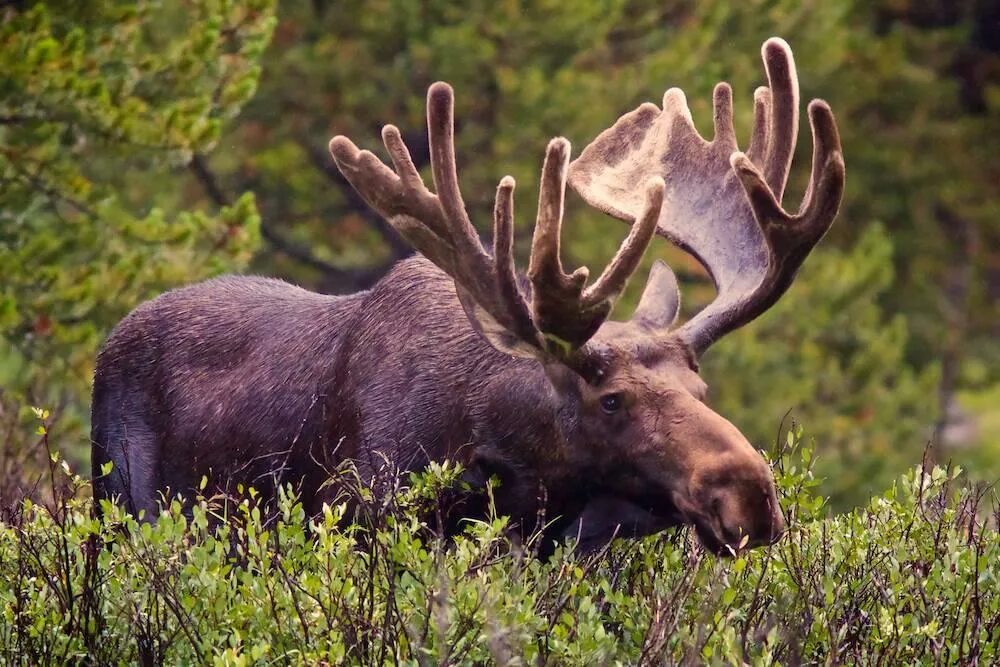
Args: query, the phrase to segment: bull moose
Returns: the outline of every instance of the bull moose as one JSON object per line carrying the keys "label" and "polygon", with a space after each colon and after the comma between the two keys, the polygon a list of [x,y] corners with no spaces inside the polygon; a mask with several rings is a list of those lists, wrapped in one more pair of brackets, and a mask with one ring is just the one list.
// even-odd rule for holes
{"label": "bull moose", "polygon": [[[427,118],[434,193],[427,189],[396,127],[388,124],[381,133],[393,168],[341,135],[329,142],[332,158],[350,185],[420,253],[398,263],[370,290],[343,296],[320,295],[269,277],[222,277],[166,293],[139,306],[114,329],[98,357],[93,394],[92,457],[97,498],[117,499],[131,512],[153,516],[160,494],[192,492],[205,475],[217,489],[243,484],[273,497],[276,484],[295,484],[308,513],[316,513],[335,491],[324,483],[339,462],[354,461],[363,477],[374,478],[386,460],[407,471],[444,459],[460,461],[472,479],[499,478],[495,507],[515,521],[533,519],[544,501],[553,537],[575,532],[594,545],[618,535],[638,536],[692,523],[701,542],[715,552],[773,543],[785,529],[772,475],[764,458],[731,423],[708,407],[697,359],[718,339],[762,314],[788,289],[804,259],[832,224],[842,199],[845,171],[835,120],[827,103],[816,99],[807,106],[814,144],[810,182],[798,213],[787,213],[781,204],[798,132],[798,81],[790,48],[774,37],[761,47],[769,85],[755,90],[753,130],[746,152],[738,150],[733,124],[731,87],[721,82],[714,89],[714,137],[708,142],[696,131],[682,90],[668,89],[661,108],[649,102],[624,115],[570,162],[570,143],[562,137],[549,142],[542,168],[537,217],[526,275],[515,272],[512,249],[514,179],[504,176],[496,191],[492,246],[484,245],[466,213],[454,154],[453,88],[439,81],[427,91]],[[610,322],[609,314],[655,233],[662,235],[701,261],[717,286],[716,300],[678,328],[679,284],[666,264],[656,261],[632,319]],[[586,267],[566,273],[559,255],[566,182],[590,205],[632,226],[607,268],[590,283]]]}

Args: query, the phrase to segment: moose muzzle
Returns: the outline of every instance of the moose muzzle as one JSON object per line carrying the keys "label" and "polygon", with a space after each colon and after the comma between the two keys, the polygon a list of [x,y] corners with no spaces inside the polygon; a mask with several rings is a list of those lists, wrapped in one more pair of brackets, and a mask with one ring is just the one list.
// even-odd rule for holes
{"label": "moose muzzle", "polygon": [[778,501],[772,472],[762,456],[731,423],[700,403],[698,419],[694,420],[694,433],[689,433],[692,446],[689,453],[690,473],[686,483],[674,496],[674,502],[678,509],[695,528],[702,543],[710,550],[718,554],[731,554],[741,550],[775,543],[784,534],[785,524]]}
{"label": "moose muzzle", "polygon": [[696,530],[703,544],[712,551],[722,554],[775,543],[784,532],[784,520],[777,501],[773,482],[763,479],[764,475],[738,474],[725,482],[709,485],[703,493],[702,508],[692,519]]}

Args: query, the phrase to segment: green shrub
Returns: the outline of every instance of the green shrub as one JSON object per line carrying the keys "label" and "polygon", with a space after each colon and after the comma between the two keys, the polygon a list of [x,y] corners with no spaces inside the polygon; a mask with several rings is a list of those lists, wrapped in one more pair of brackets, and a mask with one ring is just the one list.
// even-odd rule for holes
{"label": "green shrub", "polygon": [[84,482],[52,457],[51,480],[60,491],[54,507],[25,502],[0,525],[0,653],[11,663],[263,664],[267,663],[436,664],[471,663],[631,664],[643,662],[779,663],[994,663],[1000,659],[1000,542],[982,490],[957,484],[958,470],[916,468],[861,510],[830,517],[811,472],[812,453],[795,428],[774,464],[790,530],[777,546],[724,559],[703,555],[686,531],[672,531],[637,542],[619,542],[597,554],[583,555],[566,546],[545,562],[533,556],[538,542],[511,543],[504,518],[468,523],[462,533],[449,541],[436,535],[428,512],[458,478],[459,469],[444,464],[409,480],[380,501],[362,501],[365,522],[345,525],[346,504],[336,505],[309,522],[293,498],[283,495],[274,514],[264,514],[250,498],[227,511],[213,500],[201,499],[187,513],[173,501],[154,525],[140,524],[106,503],[104,524],[93,518]]}

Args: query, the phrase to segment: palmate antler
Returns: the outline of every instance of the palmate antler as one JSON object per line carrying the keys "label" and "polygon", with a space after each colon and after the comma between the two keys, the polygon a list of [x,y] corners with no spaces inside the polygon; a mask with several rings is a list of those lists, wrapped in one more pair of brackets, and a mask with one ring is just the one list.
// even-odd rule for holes
{"label": "palmate antler", "polygon": [[458,184],[453,137],[453,90],[442,82],[431,85],[426,99],[431,165],[436,195],[426,188],[396,127],[388,124],[382,133],[395,173],[370,152],[359,150],[347,137],[337,136],[330,143],[330,152],[343,175],[374,210],[380,213],[410,244],[454,279],[460,300],[474,325],[495,345],[512,353],[535,357],[539,351],[564,357],[587,342],[607,317],[630,275],[634,272],[655,231],[663,197],[663,180],[655,175],[635,183],[644,193],[632,219],[638,221],[602,274],[587,288],[588,269],[582,268],[568,275],[562,269],[559,247],[570,147],[564,138],[553,139],[548,146],[542,172],[538,211],[528,275],[533,287],[530,307],[516,280],[512,253],[514,180],[508,175],[499,182],[494,212],[494,246],[492,255],[484,248],[467,215]]}
{"label": "palmate antler", "polygon": [[809,113],[814,145],[811,180],[798,212],[790,215],[780,206],[796,142],[798,122],[798,83],[791,50],[783,40],[773,37],[762,46],[762,54],[770,85],[756,90],[754,125],[747,153],[739,152],[733,127],[731,87],[723,82],[714,91],[714,139],[706,142],[694,128],[683,92],[676,88],[666,91],[662,110],[649,102],[619,119],[614,125],[596,138],[570,166],[569,182],[588,203],[622,220],[633,222],[641,209],[638,187],[652,177],[661,176],[667,185],[656,231],[696,257],[709,272],[717,288],[717,298],[677,331],[699,355],[720,337],[761,315],[787,290],[804,259],[829,228],[837,214],[844,187],[845,170],[837,128],[830,107],[820,99],[810,102]]}

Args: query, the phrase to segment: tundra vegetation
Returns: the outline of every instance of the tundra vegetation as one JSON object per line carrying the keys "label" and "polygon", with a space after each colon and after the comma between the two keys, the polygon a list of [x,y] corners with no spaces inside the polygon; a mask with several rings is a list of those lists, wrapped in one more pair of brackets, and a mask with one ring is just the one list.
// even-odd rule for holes
{"label": "tundra vegetation", "polygon": [[[435,511],[452,500],[460,469],[440,464],[376,495],[360,484],[343,484],[344,498],[360,505],[366,524],[340,525],[347,504],[335,503],[311,521],[293,497],[282,496],[279,513],[267,521],[251,498],[223,515],[218,499],[199,499],[189,516],[175,500],[155,524],[141,523],[106,501],[104,523],[93,518],[84,480],[65,472],[55,456],[47,483],[55,501],[22,504],[0,530],[0,656],[9,664],[470,664],[994,664],[1000,657],[1000,536],[995,529],[1000,510],[985,488],[958,484],[958,469],[914,466],[887,491],[847,514],[830,515],[812,474],[813,452],[795,426],[773,454],[780,497],[790,528],[779,544],[719,559],[705,553],[685,531],[614,543],[599,552],[581,556],[567,545],[544,560],[537,557],[541,534],[511,543],[504,516],[465,523],[459,535],[446,539],[435,528]],[[343,480],[357,479],[347,468]]]}
{"label": "tundra vegetation", "polygon": [[[975,483],[1000,476],[998,308],[998,36],[995,4],[984,1],[768,2],[606,1],[498,6],[494,3],[289,1],[199,0],[184,3],[96,1],[68,6],[22,0],[0,8],[0,574],[0,641],[7,661],[37,664],[89,656],[92,662],[332,661],[344,653],[357,662],[546,659],[552,662],[668,660],[781,661],[996,662],[997,631],[995,496]],[[287,499],[281,521],[264,525],[247,505],[209,533],[209,506],[141,528],[112,509],[104,528],[89,513],[90,486],[62,469],[80,470],[88,451],[88,397],[96,348],[121,315],[165,289],[231,270],[280,275],[325,292],[349,292],[372,285],[408,248],[357,199],[324,151],[329,136],[373,137],[385,121],[422,128],[422,93],[433,80],[448,79],[459,92],[457,148],[471,219],[487,220],[501,167],[518,178],[520,202],[534,202],[539,147],[557,133],[583,143],[615,117],[673,85],[684,85],[697,123],[710,118],[711,85],[728,79],[742,100],[761,82],[756,48],[774,33],[791,40],[804,78],[803,98],[825,97],[837,111],[850,172],[841,219],[806,264],[793,288],[768,314],[719,343],[703,361],[713,408],[733,419],[757,448],[786,439],[787,411],[806,424],[816,449],[807,474],[800,457],[775,456],[777,485],[790,533],[776,548],[724,562],[698,556],[681,531],[585,556],[559,552],[544,563],[532,558],[532,541],[510,547],[497,519],[472,525],[451,542],[442,541],[421,512],[456,470],[440,470],[370,509],[377,522],[345,531],[324,528],[339,508],[306,535],[295,503]],[[602,264],[621,237],[621,227],[569,200],[564,251],[568,264]],[[658,246],[648,256],[669,256],[693,310],[711,300],[711,286],[695,264]],[[420,169],[428,165],[419,134],[405,137]],[[749,135],[750,104],[735,106],[738,134]],[[805,169],[788,186],[793,202],[804,189]],[[619,307],[626,318],[639,293],[626,291]],[[801,142],[797,163],[808,163],[809,142]]]}

